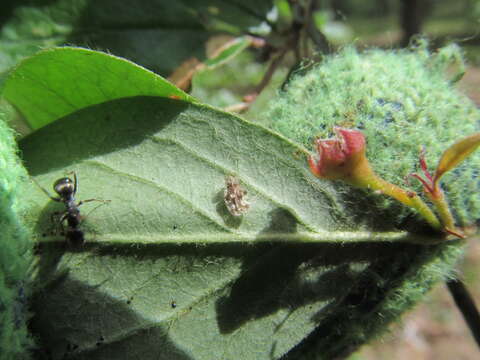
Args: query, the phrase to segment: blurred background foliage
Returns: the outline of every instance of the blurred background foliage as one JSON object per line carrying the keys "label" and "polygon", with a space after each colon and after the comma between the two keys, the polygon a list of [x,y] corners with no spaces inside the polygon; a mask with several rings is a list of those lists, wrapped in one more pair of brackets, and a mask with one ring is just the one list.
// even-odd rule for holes
{"label": "blurred background foliage", "polygon": [[388,49],[407,46],[419,33],[429,39],[432,48],[437,48],[452,42],[458,43],[465,51],[471,68],[461,85],[478,104],[480,100],[475,89],[480,81],[480,74],[475,68],[480,64],[479,35],[480,0],[422,0],[374,0],[370,1],[352,0],[252,0],[245,1],[229,0],[186,0],[173,2],[161,0],[139,0],[133,8],[129,3],[107,0],[4,0],[0,6],[0,84],[7,71],[21,59],[41,49],[59,45],[77,45],[108,52],[131,60],[165,77],[169,77],[184,64],[191,64],[193,60],[202,63],[233,38],[247,34],[265,42],[240,53],[221,66],[205,67],[200,71],[182,70],[196,75],[188,90],[202,101],[216,106],[243,111],[246,117],[255,120],[267,101],[285,81],[287,74],[309,66],[309,62],[320,60],[322,54],[333,52],[340,47],[352,43],[361,48],[374,46]]}
{"label": "blurred background foliage", "polygon": [[[412,39],[420,35],[428,39],[432,48],[438,48],[454,42],[460,45],[465,52],[469,70],[461,85],[476,103],[480,103],[476,89],[480,81],[480,75],[477,71],[480,61],[480,0],[451,1],[445,0],[436,1],[380,0],[366,2],[357,0],[324,1],[318,1],[313,16],[316,26],[327,39],[329,52],[353,42],[358,48],[377,47],[388,49],[408,46]],[[200,74],[195,80],[194,95],[206,101],[219,106],[226,106],[234,100],[241,101],[241,97],[248,91],[248,85],[259,81],[259,73],[266,70],[266,63],[259,61],[264,58],[265,48],[254,52],[244,53],[223,68],[221,72]],[[271,85],[259,99],[261,104],[253,104],[246,116],[255,119],[256,110],[262,108],[262,99],[271,97],[284,80],[287,73],[296,64],[293,56],[286,56],[283,63],[275,74]],[[279,25],[276,30],[277,34],[282,32],[281,26],[288,27],[292,20],[292,14],[286,0],[275,1],[277,9],[273,15]],[[313,46],[311,54],[318,54],[319,49]],[[419,12],[419,16],[411,16],[415,12]],[[269,36],[275,39],[275,32]]]}
{"label": "blurred background foliage", "polygon": [[[378,47],[388,49],[407,46],[418,35],[428,38],[433,49],[455,42],[464,49],[468,66],[459,87],[479,106],[480,104],[480,0],[370,0],[247,0],[193,0],[189,1],[139,0],[134,4],[112,0],[3,0],[0,6],[0,84],[10,68],[23,58],[41,49],[59,45],[77,45],[107,51],[134,61],[167,78],[193,58],[197,59],[196,64],[204,62],[211,53],[235,37],[247,34],[265,42],[237,55],[221,66],[205,67],[200,71],[181,72],[187,80],[186,90],[203,102],[233,110],[242,111],[244,116],[254,121],[260,121],[265,105],[276,93],[291,73],[301,71],[314,61],[320,61],[323,54],[333,52],[340,47],[353,43],[359,48]],[[418,308],[407,315],[402,323],[393,326],[390,333],[351,356],[350,360],[396,359],[478,359],[478,348],[445,287],[439,285]],[[480,285],[478,271],[480,260],[480,244],[472,240],[459,270],[478,303],[480,300]],[[24,134],[29,131],[18,118],[14,127]]]}

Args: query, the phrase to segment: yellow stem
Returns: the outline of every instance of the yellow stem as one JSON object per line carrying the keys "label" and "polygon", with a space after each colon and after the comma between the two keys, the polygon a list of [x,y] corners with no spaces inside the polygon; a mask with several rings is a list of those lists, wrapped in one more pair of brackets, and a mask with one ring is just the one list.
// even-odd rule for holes
{"label": "yellow stem", "polygon": [[417,211],[434,229],[439,230],[443,228],[442,224],[434,213],[422,199],[415,192],[407,191],[394,184],[388,182],[379,177],[372,171],[371,171],[369,176],[360,177],[361,181],[357,178],[352,184],[357,186],[370,188],[371,190],[378,191],[397,200],[402,203],[417,210]]}
{"label": "yellow stem", "polygon": [[[356,154],[350,157],[348,165],[339,169],[338,173],[333,173],[332,179],[341,179],[349,183],[354,186],[362,188],[368,188],[391,197],[404,204],[414,209],[435,229],[440,231],[445,228],[445,224],[442,224],[436,215],[424,201],[414,192],[405,190],[396,185],[388,182],[376,175],[369,163],[364,151]],[[450,214],[447,205],[446,210],[443,214],[439,212],[442,217]],[[446,205],[446,203],[442,198],[443,203],[439,206]]]}
{"label": "yellow stem", "polygon": [[434,213],[422,199],[415,193],[413,198],[412,196],[412,202],[414,203],[413,207],[421,214],[434,229],[440,230],[443,228],[442,224]]}
{"label": "yellow stem", "polygon": [[430,199],[437,210],[442,223],[445,228],[452,230],[456,229],[455,225],[455,221],[451,212],[450,211],[448,203],[445,197],[444,193],[439,186],[436,186],[434,190],[433,194],[430,194]]}

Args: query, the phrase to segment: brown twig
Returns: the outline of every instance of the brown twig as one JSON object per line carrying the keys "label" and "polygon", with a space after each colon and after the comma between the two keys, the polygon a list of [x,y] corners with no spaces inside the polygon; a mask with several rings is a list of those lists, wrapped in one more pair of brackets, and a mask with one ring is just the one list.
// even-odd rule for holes
{"label": "brown twig", "polygon": [[275,59],[272,60],[267,69],[262,79],[259,84],[255,87],[254,91],[248,94],[243,97],[243,102],[235,104],[229,106],[224,109],[225,111],[234,112],[238,112],[238,113],[246,111],[255,100],[258,96],[265,88],[271,80],[275,71],[280,64],[283,59],[290,48],[291,47],[287,45],[280,50],[280,52]]}
{"label": "brown twig", "polygon": [[290,48],[290,46],[287,46],[282,49],[281,50],[278,56],[274,59],[273,59],[260,83],[256,86],[255,91],[256,95],[260,94],[269,83],[275,71],[280,64],[286,54]]}
{"label": "brown twig", "polygon": [[462,314],[478,346],[480,347],[480,314],[476,306],[472,296],[463,282],[459,279],[453,279],[446,282],[448,289],[454,300],[456,305]]}

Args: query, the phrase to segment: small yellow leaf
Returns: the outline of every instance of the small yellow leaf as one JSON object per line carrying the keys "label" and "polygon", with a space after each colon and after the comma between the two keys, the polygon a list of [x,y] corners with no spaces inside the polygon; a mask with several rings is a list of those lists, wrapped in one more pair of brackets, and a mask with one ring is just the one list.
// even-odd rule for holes
{"label": "small yellow leaf", "polygon": [[448,171],[454,168],[480,146],[480,132],[471,135],[466,137],[458,141],[448,148],[443,154],[441,158],[437,167],[434,179],[434,183],[437,183],[441,176],[442,176]]}

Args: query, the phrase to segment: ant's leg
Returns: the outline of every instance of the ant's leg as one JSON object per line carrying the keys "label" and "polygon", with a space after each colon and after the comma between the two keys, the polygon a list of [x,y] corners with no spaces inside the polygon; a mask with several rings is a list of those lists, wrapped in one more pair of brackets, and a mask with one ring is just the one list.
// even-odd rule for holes
{"label": "ant's leg", "polygon": [[58,197],[55,197],[51,196],[49,192],[44,188],[32,177],[30,177],[33,182],[39,187],[41,191],[45,193],[51,200],[59,202],[62,202],[62,199]]}
{"label": "ant's leg", "polygon": [[111,200],[92,199],[88,199],[86,200],[81,201],[76,205],[79,206],[85,202],[90,202],[97,201],[102,203],[96,206],[86,214],[83,218],[84,221],[92,212],[93,212],[98,208],[103,205],[109,202],[111,202]]}
{"label": "ant's leg", "polygon": [[[64,225],[64,223],[68,215],[68,213],[66,212],[60,212],[56,211],[58,212],[53,212],[51,215],[51,221],[54,225],[55,223],[55,230],[54,234],[57,235],[58,233],[57,234],[58,227],[60,227],[63,234],[65,232]],[[60,217],[59,219],[59,215],[63,215]]]}
{"label": "ant's leg", "polygon": [[78,181],[77,176],[75,171],[73,171],[74,181],[74,189],[73,194],[75,195],[77,193],[78,185]]}
{"label": "ant's leg", "polygon": [[77,203],[77,206],[79,206],[83,204],[84,203],[96,201],[100,202],[105,203],[111,202],[111,200],[95,199],[88,199],[86,200],[82,200]]}
{"label": "ant's leg", "polygon": [[63,214],[60,212],[56,212],[58,211],[54,212],[50,215],[50,219],[52,223],[54,223],[58,222],[58,215]]}
{"label": "ant's leg", "polygon": [[67,218],[69,215],[69,213],[67,212],[65,212],[60,219],[59,222],[62,232],[62,235],[66,234],[65,233],[65,228],[64,223]]}
{"label": "ant's leg", "polygon": [[78,186],[78,181],[77,176],[75,171],[72,171],[68,173],[68,175],[73,174],[74,180],[74,187],[73,194],[74,196],[77,192]]}

